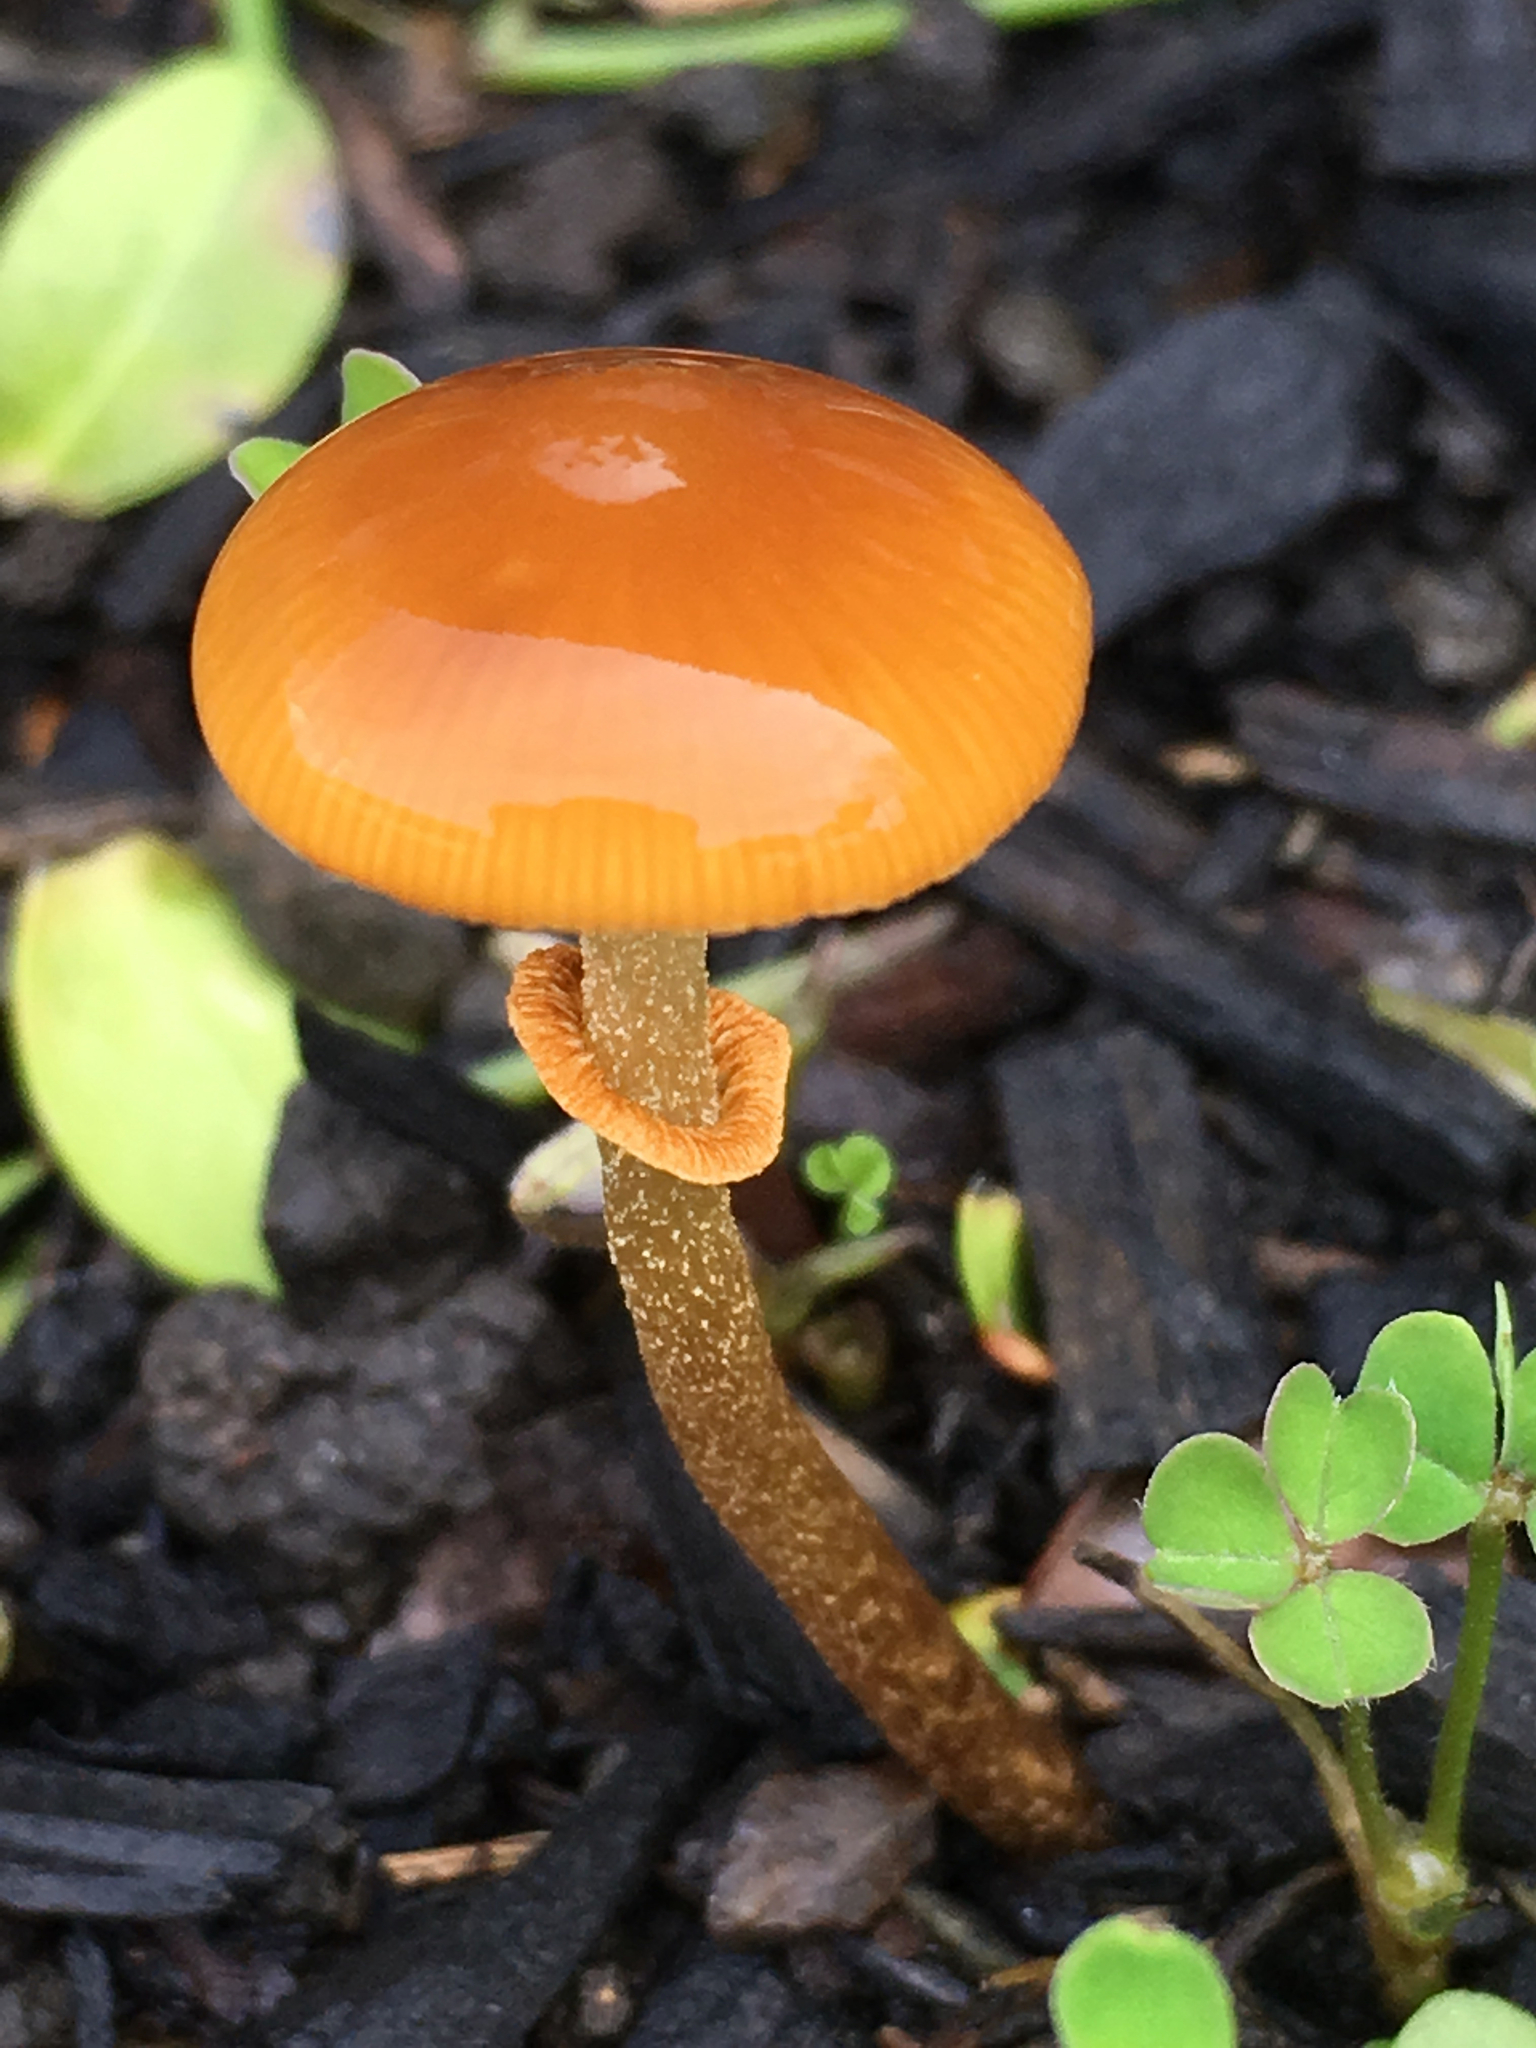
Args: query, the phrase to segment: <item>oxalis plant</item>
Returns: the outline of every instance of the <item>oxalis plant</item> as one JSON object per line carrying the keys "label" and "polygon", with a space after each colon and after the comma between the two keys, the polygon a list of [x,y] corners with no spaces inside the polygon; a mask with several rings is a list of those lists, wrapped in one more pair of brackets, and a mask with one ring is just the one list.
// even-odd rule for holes
{"label": "oxalis plant", "polygon": [[[1273,1702],[1305,1745],[1359,1892],[1386,2003],[1399,2018],[1411,2014],[1445,1985],[1450,1940],[1469,1892],[1460,1838],[1469,1759],[1489,1662],[1509,1529],[1536,1517],[1536,1350],[1517,1363],[1508,1300],[1500,1288],[1492,1360],[1464,1318],[1429,1310],[1387,1324],[1369,1347],[1355,1391],[1342,1400],[1316,1364],[1295,1366],[1274,1391],[1258,1449],[1225,1433],[1200,1434],[1175,1447],[1153,1473],[1142,1512],[1152,1554],[1141,1570],[1108,1563],[1146,1605],[1175,1619],[1230,1673]],[[1461,1530],[1467,1532],[1468,1578],[1464,1617],[1421,1821],[1399,1812],[1383,1795],[1371,1733],[1370,1702],[1407,1688],[1423,1675],[1435,1654],[1429,1616],[1418,1596],[1398,1579],[1341,1562],[1338,1548],[1368,1534],[1403,1547],[1433,1542]],[[1201,1613],[1200,1608],[1252,1611],[1246,1649]],[[1328,1731],[1316,1709],[1337,1711],[1337,1737]]]}
{"label": "oxalis plant", "polygon": [[[1051,2019],[1060,2048],[1239,2048],[1236,2005],[1214,1957],[1202,1944],[1178,1930],[1129,1915],[1115,1915],[1096,1923],[1070,1944],[1053,1973],[1050,1992]],[[1393,2042],[1373,2041],[1366,2048],[1536,2048],[1536,2019],[1501,1998],[1483,1993],[1454,1990],[1436,1994],[1413,2016]]]}

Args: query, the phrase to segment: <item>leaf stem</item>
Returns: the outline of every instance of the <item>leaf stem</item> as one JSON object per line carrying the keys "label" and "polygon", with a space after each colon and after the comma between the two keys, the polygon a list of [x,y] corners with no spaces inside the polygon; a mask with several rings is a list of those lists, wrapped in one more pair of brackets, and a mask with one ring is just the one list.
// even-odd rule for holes
{"label": "leaf stem", "polygon": [[[874,56],[899,41],[913,14],[905,0],[832,0],[747,14],[726,14],[688,21],[553,28],[534,22],[527,0],[489,0],[470,33],[470,67],[477,84],[494,89],[534,93],[618,90],[657,82],[685,70],[730,64],[794,68]],[[1140,4],[1145,0],[970,0],[979,12],[1000,28],[1026,28]]]}
{"label": "leaf stem", "polygon": [[1400,1828],[1395,1824],[1383,1793],[1370,1729],[1368,1705],[1360,1701],[1348,1701],[1340,1710],[1343,1759],[1372,1856],[1378,1870],[1391,1862],[1398,1851]]}
{"label": "leaf stem", "polygon": [[[1175,1622],[1205,1650],[1217,1667],[1272,1703],[1308,1751],[1333,1829],[1352,1871],[1387,2004],[1403,2018],[1445,1984],[1447,1942],[1439,1937],[1422,1935],[1395,1910],[1383,1891],[1384,1869],[1395,1874],[1402,1868],[1401,1826],[1382,1796],[1363,1718],[1352,1737],[1346,1716],[1345,1745],[1364,1739],[1367,1757],[1352,1768],[1309,1706],[1270,1680],[1244,1648],[1184,1598],[1154,1585],[1138,1565],[1100,1546],[1083,1543],[1073,1552],[1077,1559],[1133,1593],[1141,1605]],[[1374,1800],[1376,1809],[1368,1820],[1366,1809]]]}
{"label": "leaf stem", "polygon": [[1502,1517],[1486,1511],[1473,1522],[1469,1533],[1467,1594],[1449,1695],[1436,1746],[1429,1799],[1423,1833],[1424,1846],[1449,1865],[1458,1861],[1462,1810],[1474,1735],[1487,1676],[1502,1584],[1507,1528]]}
{"label": "leaf stem", "polygon": [[219,0],[229,51],[237,58],[278,68],[286,66],[280,0]]}

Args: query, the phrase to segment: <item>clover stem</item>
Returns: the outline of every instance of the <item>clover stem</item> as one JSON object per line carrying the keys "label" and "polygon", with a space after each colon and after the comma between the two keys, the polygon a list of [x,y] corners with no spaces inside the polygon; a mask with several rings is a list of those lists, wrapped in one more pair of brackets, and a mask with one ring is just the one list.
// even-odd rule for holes
{"label": "clover stem", "polygon": [[1507,1536],[1504,1518],[1485,1511],[1470,1525],[1468,1549],[1469,1569],[1464,1611],[1450,1689],[1435,1752],[1423,1837],[1423,1846],[1449,1865],[1459,1860],[1462,1810],[1475,1730],[1487,1676],[1502,1585]]}
{"label": "clover stem", "polygon": [[276,0],[221,0],[221,11],[231,53],[238,57],[277,66],[284,63],[283,39]]}
{"label": "clover stem", "polygon": [[[1446,1983],[1448,1940],[1420,1935],[1393,1908],[1382,1880],[1407,1868],[1408,1839],[1381,1794],[1364,1718],[1352,1733],[1346,1708],[1344,1754],[1332,1743],[1313,1709],[1266,1676],[1246,1649],[1187,1600],[1154,1584],[1136,1564],[1096,1545],[1082,1543],[1074,1553],[1080,1561],[1133,1593],[1141,1605],[1174,1621],[1201,1645],[1218,1668],[1273,1704],[1308,1751],[1331,1823],[1354,1878],[1385,2001],[1398,2017],[1406,2017]],[[1348,1755],[1350,1745],[1363,1739],[1366,1755],[1352,1767]],[[1376,1808],[1369,1820],[1363,1808],[1362,1789]],[[1377,1850],[1385,1842],[1385,1862]]]}
{"label": "clover stem", "polygon": [[1400,1828],[1394,1820],[1382,1790],[1370,1727],[1368,1705],[1360,1701],[1347,1701],[1340,1710],[1343,1759],[1371,1856],[1379,1872],[1399,1855]]}
{"label": "clover stem", "polygon": [[[774,1358],[726,1189],[686,1184],[602,1140],[605,1210],[611,1255],[620,1276],[657,1407],[700,1494],[785,1603],[819,1653],[904,1759],[977,1826],[1004,1846],[1050,1849],[1085,1839],[1094,1805],[1078,1762],[1052,1719],[1029,1714],[997,1685],[868,1508],[836,1470],[788,1393]],[[707,984],[702,936],[583,934],[582,1002],[588,1040],[609,1081],[632,1098],[683,1122],[709,1122],[714,1114],[714,1080],[706,1048]]]}

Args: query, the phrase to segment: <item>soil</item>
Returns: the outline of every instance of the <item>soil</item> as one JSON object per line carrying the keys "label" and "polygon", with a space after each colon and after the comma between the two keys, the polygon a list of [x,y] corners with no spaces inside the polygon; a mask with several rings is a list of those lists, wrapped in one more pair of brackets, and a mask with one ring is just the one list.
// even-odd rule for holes
{"label": "soil", "polygon": [[[0,1704],[0,2045],[191,2043],[373,2048],[452,2039],[489,2048],[991,2048],[1048,2038],[1043,1964],[1102,1912],[1153,1908],[1214,1942],[1237,1982],[1247,2048],[1346,2048],[1389,2030],[1306,1760],[1276,1716],[1072,1559],[1078,1542],[1133,1542],[1135,1492],[1161,1452],[1194,1428],[1250,1429],[1287,1363],[1311,1356],[1347,1387],[1373,1331],[1407,1308],[1453,1308],[1489,1330],[1495,1279],[1536,1332],[1536,1128],[1525,1100],[1376,1015],[1366,986],[1536,1023],[1536,758],[1488,732],[1536,652],[1536,29],[1522,0],[1191,0],[1006,36],[951,0],[923,0],[884,56],[818,70],[697,72],[633,93],[540,100],[470,92],[452,63],[466,17],[357,8],[293,9],[294,52],[345,136],[357,253],[337,340],[274,430],[312,436],[333,416],[340,349],[387,348],[423,376],[546,347],[664,343],[762,354],[873,386],[968,434],[1045,500],[1094,582],[1100,646],[1084,731],[1058,788],[1002,843],[910,916],[857,923],[891,963],[842,988],[794,1090],[784,1163],[742,1192],[748,1234],[779,1267],[833,1236],[836,1214],[792,1170],[817,1139],[872,1130],[894,1154],[900,1256],[816,1307],[785,1361],[894,1532],[944,1598],[1021,1585],[1002,1622],[1054,1688],[1114,1814],[1113,1840],[1047,1863],[997,1853],[904,1776],[692,1492],[651,1408],[602,1254],[515,1225],[505,1184],[552,1116],[487,1099],[463,1075],[504,1043],[504,978],[484,938],[316,878],[247,825],[215,785],[189,709],[187,635],[200,581],[243,501],[222,468],[110,522],[38,513],[0,525],[0,849],[8,873],[136,824],[191,842],[299,987],[306,1079],[286,1108],[263,1216],[284,1299],[178,1289],[101,1231],[58,1177],[0,1221],[6,1251],[42,1232],[31,1309],[0,1359],[0,1575],[18,1649]],[[1479,1901],[1457,1940],[1456,1976],[1535,2008],[1536,1573],[1522,1553],[1511,1575],[1467,1829]],[[0,153],[9,174],[101,86],[206,34],[195,0],[13,0],[0,11]],[[1043,1352],[978,1342],[948,1251],[953,1204],[976,1175],[1016,1188],[1030,1217]],[[1380,1713],[1387,1787],[1410,1808],[1421,1795],[1439,1673]],[[1446,1653],[1458,1622],[1454,1559],[1414,1563]],[[823,942],[808,928],[719,944],[723,973]],[[335,1021],[340,1007],[423,1035],[404,1053]],[[7,1152],[32,1137],[13,1079],[0,1103]]]}

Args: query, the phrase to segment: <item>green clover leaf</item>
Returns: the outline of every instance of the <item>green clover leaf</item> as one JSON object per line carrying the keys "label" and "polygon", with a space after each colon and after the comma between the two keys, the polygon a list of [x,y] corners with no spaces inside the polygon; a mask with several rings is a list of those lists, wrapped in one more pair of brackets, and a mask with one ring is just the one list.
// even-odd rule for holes
{"label": "green clover leaf", "polygon": [[1172,1449],[1153,1472],[1143,1506],[1143,1524],[1154,1553],[1146,1568],[1152,1583],[1193,1596],[1204,1606],[1236,1609],[1263,1607],[1281,1599],[1294,1587],[1301,1565],[1298,1543],[1269,1469],[1259,1453],[1233,1436],[1210,1432],[1192,1437]]}
{"label": "green clover leaf", "polygon": [[1331,1707],[1378,1698],[1404,1689],[1423,1675],[1434,1655],[1428,1612],[1415,1594],[1399,1582],[1376,1573],[1346,1570],[1326,1573],[1320,1580],[1297,1587],[1280,1603],[1255,1616],[1249,1628],[1250,1647],[1261,1668],[1276,1683],[1314,1705]]}
{"label": "green clover leaf", "polygon": [[1402,1495],[1414,1455],[1414,1422],[1408,1401],[1393,1389],[1366,1389],[1341,1400],[1320,1367],[1303,1363],[1284,1375],[1272,1399],[1264,1427],[1264,1453],[1283,1497],[1303,1532],[1318,1543],[1333,1545],[1375,1528]]}
{"label": "green clover leaf", "polygon": [[1463,1318],[1438,1311],[1419,1311],[1397,1318],[1380,1332],[1368,1350],[1358,1382],[1360,1388],[1393,1388],[1406,1398],[1414,1415],[1416,1455],[1400,1501],[1379,1523],[1379,1533],[1394,1543],[1417,1544],[1432,1541],[1468,1524],[1482,1507],[1493,1468],[1495,1448],[1495,1386],[1489,1360],[1475,1331]]}
{"label": "green clover leaf", "polygon": [[800,1167],[805,1181],[814,1191],[841,1202],[838,1223],[841,1234],[850,1237],[866,1236],[879,1228],[884,1216],[883,1202],[895,1180],[895,1167],[889,1151],[878,1138],[866,1132],[853,1132],[836,1141],[824,1141],[808,1149]]}

